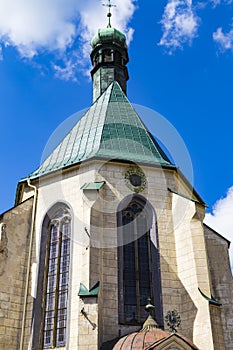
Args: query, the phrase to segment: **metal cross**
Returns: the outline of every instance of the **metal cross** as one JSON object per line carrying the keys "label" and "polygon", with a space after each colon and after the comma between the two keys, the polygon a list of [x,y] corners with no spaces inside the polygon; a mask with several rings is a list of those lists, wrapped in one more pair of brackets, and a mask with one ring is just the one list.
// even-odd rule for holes
{"label": "metal cross", "polygon": [[116,5],[112,4],[111,5],[111,0],[108,0],[108,3],[106,4],[102,4],[103,6],[108,7],[109,10],[107,16],[109,20],[108,22],[108,26],[106,27],[111,28],[111,18],[112,14],[111,13],[111,9],[112,7],[116,7]]}

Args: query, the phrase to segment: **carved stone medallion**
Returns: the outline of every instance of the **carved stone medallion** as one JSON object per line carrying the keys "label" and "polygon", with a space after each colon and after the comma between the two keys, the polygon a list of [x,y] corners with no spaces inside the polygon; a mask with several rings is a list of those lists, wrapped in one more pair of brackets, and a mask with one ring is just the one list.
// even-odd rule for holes
{"label": "carved stone medallion", "polygon": [[125,180],[127,187],[131,190],[136,193],[142,192],[145,189],[147,181],[144,173],[140,167],[136,166],[130,166],[125,173]]}

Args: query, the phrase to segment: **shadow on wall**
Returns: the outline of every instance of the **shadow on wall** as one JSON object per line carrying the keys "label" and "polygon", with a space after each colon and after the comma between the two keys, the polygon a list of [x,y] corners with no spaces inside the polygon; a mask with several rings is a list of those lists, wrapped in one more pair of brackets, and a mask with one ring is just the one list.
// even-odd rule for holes
{"label": "shadow on wall", "polygon": [[[164,288],[163,285],[164,285],[163,280],[164,278],[162,273],[162,290],[163,294],[164,314],[166,315],[167,311],[176,309],[180,315],[181,319],[181,324],[178,330],[178,332],[186,337],[191,340],[193,340],[193,332],[195,317],[196,319],[197,309],[193,301],[182,283],[179,278],[175,270],[170,273],[170,279],[169,288]],[[169,265],[164,257],[160,256],[161,265],[165,271],[171,271],[171,266]]]}

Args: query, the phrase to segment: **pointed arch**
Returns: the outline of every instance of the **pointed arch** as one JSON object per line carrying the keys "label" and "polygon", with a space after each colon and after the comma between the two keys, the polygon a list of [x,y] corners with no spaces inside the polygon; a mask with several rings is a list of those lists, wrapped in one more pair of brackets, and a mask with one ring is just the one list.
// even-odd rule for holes
{"label": "pointed arch", "polygon": [[157,226],[156,214],[152,206],[145,198],[140,195],[133,195],[125,198],[120,204],[118,208],[117,220],[118,232],[118,270],[119,288],[118,292],[119,308],[119,322],[122,324],[142,324],[147,316],[144,308],[147,303],[147,298],[151,297],[156,308],[156,320],[162,327],[163,323],[162,301],[159,250]]}
{"label": "pointed arch", "polygon": [[70,256],[71,226],[72,216],[70,208],[65,203],[57,203],[46,213],[42,226],[39,269],[38,276],[37,294],[34,306],[34,326],[33,349],[47,349],[65,346],[66,342],[67,314],[67,307],[69,279]]}

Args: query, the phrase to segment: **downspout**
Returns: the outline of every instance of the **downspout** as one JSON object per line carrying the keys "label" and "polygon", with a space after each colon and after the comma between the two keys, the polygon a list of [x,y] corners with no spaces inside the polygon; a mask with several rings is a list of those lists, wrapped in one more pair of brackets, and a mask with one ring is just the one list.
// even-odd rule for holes
{"label": "downspout", "polygon": [[38,193],[37,187],[33,185],[30,183],[30,179],[27,179],[27,183],[29,187],[31,187],[34,191],[34,198],[33,203],[32,218],[30,234],[29,251],[27,266],[27,270],[26,281],[24,298],[23,311],[22,322],[21,333],[20,342],[20,346],[19,350],[23,350],[24,337],[25,333],[26,314],[27,308],[27,299],[29,286],[29,282],[31,265],[32,252],[34,233],[34,229],[36,212],[37,198],[37,191]]}

